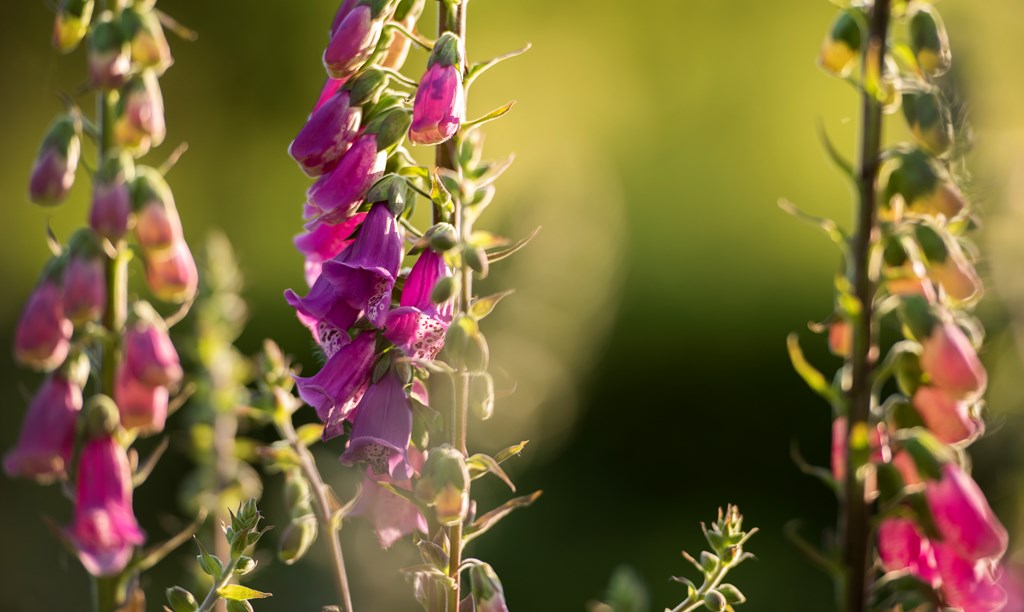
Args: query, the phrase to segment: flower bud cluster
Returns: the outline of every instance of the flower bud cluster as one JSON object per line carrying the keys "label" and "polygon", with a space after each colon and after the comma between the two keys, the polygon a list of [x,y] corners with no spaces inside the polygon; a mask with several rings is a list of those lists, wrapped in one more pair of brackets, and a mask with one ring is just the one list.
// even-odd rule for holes
{"label": "flower bud cluster", "polygon": [[[977,353],[984,331],[970,313],[984,291],[974,264],[975,248],[964,233],[975,225],[975,211],[956,184],[953,161],[959,153],[952,119],[940,77],[950,66],[951,56],[941,19],[933,3],[913,1],[899,5],[893,14],[894,45],[911,52],[885,59],[885,83],[895,91],[894,104],[900,104],[914,142],[899,144],[883,152],[879,178],[877,261],[873,277],[879,279],[875,301],[871,306],[875,322],[895,318],[902,335],[879,361],[871,383],[876,392],[891,378],[899,391],[886,398],[877,398],[867,430],[848,431],[844,404],[833,401],[837,414],[833,431],[833,470],[838,484],[846,480],[847,453],[861,453],[869,467],[864,477],[867,498],[881,500],[881,524],[877,533],[877,552],[888,578],[906,572],[935,590],[936,597],[947,606],[969,610],[998,610],[1006,598],[997,583],[1000,561],[1007,547],[1007,534],[969,474],[963,450],[985,432],[982,410],[988,375]],[[864,50],[870,6],[848,8],[841,13],[822,47],[821,66],[847,79]],[[837,283],[837,307],[828,324],[830,349],[851,362],[859,305],[844,280]],[[844,392],[837,384],[832,399]]]}
{"label": "flower bud cluster", "polygon": [[[55,256],[46,264],[17,324],[14,352],[18,362],[48,375],[31,403],[17,445],[4,457],[5,472],[46,482],[75,475],[75,519],[66,534],[86,569],[96,576],[116,576],[126,571],[137,546],[144,541],[132,511],[133,480],[145,479],[134,471],[125,444],[136,435],[162,431],[168,413],[170,397],[184,377],[164,319],[146,302],[127,303],[127,266],[134,253],[142,254],[150,291],[158,300],[178,304],[193,299],[197,281],[196,265],[186,244],[171,192],[161,172],[136,161],[165,139],[164,108],[158,79],[173,61],[154,0],[97,3],[93,0],[63,0],[57,2],[53,38],[54,47],[66,54],[85,41],[88,82],[98,98],[96,117],[88,118],[70,102],[45,135],[29,180],[29,199],[38,204],[51,207],[64,201],[75,184],[83,138],[92,139],[98,154],[93,170],[88,226],[75,232],[63,246],[50,237]],[[90,374],[96,379],[96,394],[82,402]],[[74,465],[73,447],[82,448]]]}

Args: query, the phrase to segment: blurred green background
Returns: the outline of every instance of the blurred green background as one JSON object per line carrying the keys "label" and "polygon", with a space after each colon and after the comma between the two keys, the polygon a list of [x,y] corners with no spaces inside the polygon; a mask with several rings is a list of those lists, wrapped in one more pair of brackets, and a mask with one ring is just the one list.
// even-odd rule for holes
{"label": "blurred green background", "polygon": [[[837,253],[818,233],[781,213],[775,203],[783,195],[810,212],[849,219],[851,193],[822,152],[816,133],[818,121],[852,157],[857,106],[854,90],[815,68],[818,46],[835,13],[825,0],[588,2],[472,2],[468,46],[472,62],[533,42],[532,52],[491,72],[474,87],[469,115],[477,116],[515,97],[520,104],[489,131],[488,149],[494,157],[516,152],[519,160],[499,184],[499,199],[484,222],[516,238],[540,224],[545,228],[524,255],[496,267],[485,288],[518,288],[487,328],[497,364],[520,384],[515,395],[499,403],[496,419],[477,428],[476,448],[491,450],[529,438],[527,453],[508,468],[522,491],[546,490],[537,505],[513,516],[469,550],[501,574],[512,610],[582,610],[587,600],[600,596],[616,564],[633,565],[650,585],[654,610],[675,603],[685,594],[668,576],[690,574],[679,550],[700,551],[700,520],[710,520],[719,505],[737,502],[751,524],[762,528],[749,547],[759,558],[733,576],[756,610],[832,610],[831,584],[782,536],[783,524],[798,517],[809,540],[833,523],[834,500],[824,486],[801,474],[789,458],[792,441],[814,464],[827,462],[829,411],[790,371],[783,340],[789,331],[800,330],[810,357],[829,370],[838,365],[804,326],[828,314]],[[307,181],[284,152],[315,100],[324,75],[319,60],[335,3],[162,0],[159,6],[201,33],[195,44],[171,39],[177,63],[163,79],[169,141],[149,157],[157,164],[182,140],[192,147],[169,175],[190,241],[197,250],[209,229],[222,228],[237,247],[253,315],[240,347],[252,353],[268,335],[312,369],[308,337],[280,296],[286,287],[303,288],[301,259],[291,246]],[[966,85],[976,140],[973,194],[986,214],[983,274],[995,283],[982,311],[992,339],[985,355],[993,374],[989,416],[996,434],[975,446],[976,474],[1011,531],[1017,533],[1021,455],[1019,410],[1024,400],[1013,322],[1021,301],[1024,188],[1024,79],[1018,59],[1024,55],[1024,4],[1014,0],[941,2],[959,75]],[[46,222],[63,238],[84,221],[87,205],[83,174],[69,203],[51,213],[29,205],[25,193],[35,149],[59,103],[55,93],[75,90],[84,80],[83,56],[58,57],[49,47],[50,15],[43,2],[9,2],[0,26],[0,252],[0,345],[9,346],[16,318],[47,255]],[[0,478],[0,611],[87,610],[88,585],[82,569],[55,542],[39,515],[67,523],[70,509],[57,490]],[[415,610],[409,591],[394,570],[416,558],[408,545],[381,554],[363,522],[354,522],[343,534],[359,610]],[[333,588],[317,554],[288,569],[267,556],[249,584],[276,594],[258,610],[316,610]],[[172,454],[137,494],[137,513],[154,540],[183,523],[175,492],[188,461]],[[0,351],[0,449],[12,446],[36,377],[15,367],[7,349]],[[152,611],[191,561],[189,549],[144,577]],[[335,466],[338,445],[316,449],[325,472],[342,494],[352,492],[352,475]],[[281,515],[279,479],[267,478],[265,511],[271,524]],[[493,483],[481,486],[483,505],[496,503],[507,493]],[[409,74],[422,70],[425,55],[412,51]],[[171,418],[173,449],[184,441]]]}

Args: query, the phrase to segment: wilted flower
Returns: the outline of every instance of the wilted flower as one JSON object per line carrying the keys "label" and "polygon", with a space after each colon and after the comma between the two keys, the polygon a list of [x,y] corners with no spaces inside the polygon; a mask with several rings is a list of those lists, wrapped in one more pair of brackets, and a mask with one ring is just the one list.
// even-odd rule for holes
{"label": "wilted flower", "polygon": [[81,150],[80,136],[81,126],[80,120],[74,113],[61,116],[53,123],[43,141],[33,168],[29,184],[29,196],[34,203],[45,205],[58,204],[66,198],[73,185]]}
{"label": "wilted flower", "polygon": [[352,429],[347,448],[339,459],[343,465],[352,465],[356,463],[366,463],[376,478],[401,481],[409,479],[413,472],[407,455],[412,429],[412,409],[403,384],[392,368],[379,381],[370,384],[355,410]]}
{"label": "wilted flower", "polygon": [[150,254],[146,259],[147,280],[151,293],[162,301],[177,303],[187,302],[194,297],[198,286],[198,271],[192,254],[184,240],[177,240],[172,246],[168,253]]}
{"label": "wilted flower", "polygon": [[465,63],[462,40],[450,33],[445,33],[436,43],[428,64],[428,68],[419,85],[415,98],[413,116],[409,134],[410,141],[418,144],[433,145],[448,141],[458,130],[465,114],[465,96],[462,71]]}
{"label": "wilted flower", "polygon": [[52,261],[41,281],[36,287],[26,304],[16,329],[15,344],[15,356],[19,362],[38,370],[51,371],[63,363],[68,354],[73,327],[72,323],[65,315],[63,301],[63,289],[57,284],[62,263]]}
{"label": "wilted flower", "polygon": [[[53,373],[46,378],[29,406],[17,444],[4,456],[4,468],[7,475],[30,477],[45,482],[49,482],[63,475],[70,460],[78,415],[82,407],[82,371],[80,367],[71,367]],[[83,362],[87,369],[88,363],[84,357],[78,361]]]}
{"label": "wilted flower", "polygon": [[943,537],[943,544],[951,549],[966,560],[975,561],[988,558],[997,559],[1005,552],[1008,540],[1007,533],[992,511],[978,485],[956,463],[948,463],[943,466],[940,481],[926,481],[925,495],[936,526]]}
{"label": "wilted flower", "polygon": [[362,117],[361,108],[350,103],[350,95],[342,89],[315,110],[289,147],[289,153],[309,176],[317,176],[330,171],[351,145],[356,136]]}

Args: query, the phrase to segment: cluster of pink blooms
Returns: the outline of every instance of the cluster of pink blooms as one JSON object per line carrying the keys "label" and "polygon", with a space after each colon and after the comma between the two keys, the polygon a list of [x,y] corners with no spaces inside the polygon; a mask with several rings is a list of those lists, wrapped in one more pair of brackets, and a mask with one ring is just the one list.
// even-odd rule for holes
{"label": "cluster of pink blooms", "polygon": [[[345,465],[366,464],[366,480],[356,513],[370,516],[383,547],[412,532],[426,530],[426,521],[414,505],[376,485],[381,480],[409,489],[411,478],[421,470],[425,455],[411,443],[414,404],[430,405],[419,364],[435,359],[453,315],[452,299],[435,302],[431,294],[439,281],[453,274],[443,255],[421,244],[412,249],[399,218],[407,192],[405,180],[394,174],[409,157],[401,148],[406,136],[416,144],[437,144],[454,136],[464,115],[462,42],[449,34],[436,43],[410,113],[406,94],[388,89],[388,72],[402,67],[411,41],[384,26],[393,22],[411,30],[423,7],[424,1],[346,0],[338,10],[322,60],[329,76],[314,110],[288,150],[304,172],[316,179],[308,191],[303,213],[307,229],[294,243],[305,256],[308,291],[304,297],[290,290],[285,295],[327,359],[320,371],[310,377],[295,377],[299,393],[325,423],[324,440],[348,433],[347,446],[340,460]],[[410,269],[402,269],[405,258],[418,253]]]}
{"label": "cluster of pink blooms", "polygon": [[[86,39],[89,82],[103,101],[103,112],[87,135],[96,139],[102,155],[93,177],[89,227],[78,230],[45,267],[17,325],[14,351],[18,363],[48,374],[30,405],[16,446],[4,456],[6,473],[49,482],[75,474],[75,519],[67,534],[87,571],[97,576],[120,574],[143,539],[132,510],[132,473],[118,428],[145,434],[163,430],[170,393],[182,380],[182,370],[165,322],[147,302],[135,302],[123,330],[110,314],[115,307],[109,300],[125,300],[124,293],[111,290],[112,276],[127,257],[132,236],[145,263],[147,284],[152,295],[163,302],[188,303],[195,297],[198,279],[195,262],[185,241],[171,191],[159,170],[134,163],[165,138],[163,105],[158,78],[173,61],[153,2],[134,2],[95,14],[92,0],[60,4],[54,30],[54,45],[68,53]],[[29,182],[29,199],[45,207],[60,204],[73,188],[80,156],[83,121],[77,108],[56,120],[43,142]],[[103,359],[104,363],[118,363],[111,388],[102,390],[114,399],[100,395],[100,380],[111,373],[93,372],[96,390],[83,411],[83,394],[89,380],[89,355],[98,362],[112,353],[120,359]],[[87,427],[77,465],[70,465],[78,422],[95,420],[89,410],[108,413],[104,427]]]}

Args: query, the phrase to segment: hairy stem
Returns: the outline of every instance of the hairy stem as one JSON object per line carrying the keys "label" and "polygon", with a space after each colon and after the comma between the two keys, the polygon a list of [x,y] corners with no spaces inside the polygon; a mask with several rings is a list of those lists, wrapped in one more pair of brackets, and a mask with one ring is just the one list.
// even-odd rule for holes
{"label": "hairy stem", "polygon": [[672,612],[689,612],[698,610],[704,607],[704,597],[713,589],[717,588],[725,578],[727,573],[746,559],[741,555],[728,563],[723,563],[712,575],[708,576],[694,594],[669,611]]}
{"label": "hairy stem", "polygon": [[288,442],[299,457],[300,467],[304,476],[310,483],[320,532],[327,534],[333,563],[333,573],[340,605],[342,612],[352,612],[353,609],[344,558],[338,531],[333,524],[331,508],[327,495],[327,488],[317,468],[314,458],[306,446],[299,440],[289,414],[275,420],[280,434]]}
{"label": "hairy stem", "polygon": [[866,610],[871,577],[868,568],[870,545],[870,511],[865,499],[863,472],[865,453],[853,451],[855,445],[863,445],[864,436],[869,435],[872,401],[872,373],[878,353],[873,304],[876,278],[871,269],[871,250],[877,239],[877,183],[882,139],[883,111],[879,93],[883,71],[890,12],[890,0],[875,0],[869,15],[869,27],[863,60],[862,127],[857,177],[858,201],[857,222],[849,265],[850,280],[861,307],[853,322],[853,348],[847,363],[851,376],[846,395],[848,408],[847,471],[843,512],[841,516],[842,554],[846,575],[843,608],[847,612],[858,612]]}
{"label": "hairy stem", "polygon": [[[451,446],[459,450],[464,456],[468,456],[466,444],[470,377],[464,365],[456,374],[456,391],[447,420],[447,429]],[[461,571],[463,540],[463,523],[447,527],[447,533],[450,544],[448,574],[452,581],[452,589],[447,599],[447,612],[458,612],[461,595]],[[466,33],[466,0],[451,6],[444,0],[439,0],[438,25],[438,37],[449,31],[464,40]],[[438,167],[458,171],[456,137],[438,146],[436,150],[436,163]],[[465,312],[472,297],[472,271],[463,258],[461,266],[461,285],[457,305],[458,312]],[[472,233],[472,220],[465,215],[460,197],[455,197],[453,221],[457,232],[464,241]]]}
{"label": "hairy stem", "polygon": [[211,612],[221,599],[218,593],[218,591],[229,583],[234,573],[238,560],[229,558],[228,564],[224,568],[220,576],[215,581],[207,595],[197,610],[197,612]]}

